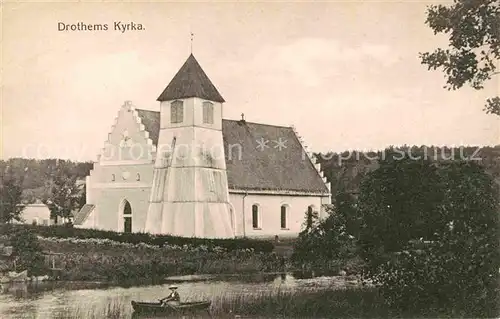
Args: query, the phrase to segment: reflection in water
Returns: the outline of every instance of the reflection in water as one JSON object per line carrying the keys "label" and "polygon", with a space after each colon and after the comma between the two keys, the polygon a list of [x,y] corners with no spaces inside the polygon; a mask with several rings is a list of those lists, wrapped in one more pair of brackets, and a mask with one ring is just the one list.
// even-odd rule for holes
{"label": "reflection in water", "polygon": [[[162,315],[164,316],[144,315],[139,315],[135,313],[131,315],[131,319],[179,319],[179,315],[174,315],[168,316]],[[209,314],[199,314],[195,315],[183,315],[182,318],[185,319],[209,319],[207,318],[214,319],[212,318],[214,317]]]}
{"label": "reflection in water", "polygon": [[28,286],[26,283],[18,282],[14,282],[16,283],[7,284],[3,284],[2,293],[9,293],[17,299],[20,298],[27,298],[32,296],[28,293]]}
{"label": "reflection in water", "polygon": [[168,287],[171,281],[177,282],[178,290],[183,301],[211,300],[213,304],[220,303],[221,297],[229,297],[281,291],[298,291],[330,289],[336,287],[345,287],[350,284],[341,277],[325,277],[298,279],[294,276],[289,274],[260,274],[256,276],[227,276],[216,278],[184,277],[176,277],[166,284],[160,285],[125,287],[108,287],[98,284],[84,283],[45,282],[34,284],[15,284],[5,285],[0,296],[0,318],[22,318],[55,319],[70,317],[87,318],[93,316],[100,317],[110,309],[117,309],[129,319],[132,314],[131,301],[155,301],[169,294]]}

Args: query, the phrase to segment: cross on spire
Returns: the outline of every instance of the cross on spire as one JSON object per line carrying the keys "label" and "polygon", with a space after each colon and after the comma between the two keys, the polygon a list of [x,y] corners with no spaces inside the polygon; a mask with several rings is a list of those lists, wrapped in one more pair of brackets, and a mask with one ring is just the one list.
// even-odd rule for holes
{"label": "cross on spire", "polygon": [[193,47],[194,33],[191,32],[190,34],[191,36],[191,40],[190,38],[191,42],[191,55],[193,52]]}

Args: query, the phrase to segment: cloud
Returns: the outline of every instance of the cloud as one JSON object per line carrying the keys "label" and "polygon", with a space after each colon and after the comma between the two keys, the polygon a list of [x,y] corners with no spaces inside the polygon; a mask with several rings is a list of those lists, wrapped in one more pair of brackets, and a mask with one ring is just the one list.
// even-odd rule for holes
{"label": "cloud", "polygon": [[[390,48],[386,45],[363,43],[358,46],[347,46],[335,40],[320,38],[302,38],[284,46],[272,47],[268,47],[267,50],[276,52],[277,58],[289,64],[301,63],[328,62],[334,63],[343,62],[353,62],[365,59],[375,59],[385,63],[391,60],[387,59],[391,52]],[[260,53],[271,53],[264,50]]]}
{"label": "cloud", "polygon": [[397,61],[396,56],[391,47],[381,44],[362,43],[358,46],[347,46],[338,41],[324,38],[301,38],[283,45],[275,44],[262,47],[249,62],[244,65],[234,62],[235,68],[270,85],[278,86],[282,83],[286,83],[292,80],[297,84],[310,87],[321,85],[329,77],[345,75],[345,67],[349,68],[353,72],[364,72],[361,66],[371,62],[379,66],[389,67]]}

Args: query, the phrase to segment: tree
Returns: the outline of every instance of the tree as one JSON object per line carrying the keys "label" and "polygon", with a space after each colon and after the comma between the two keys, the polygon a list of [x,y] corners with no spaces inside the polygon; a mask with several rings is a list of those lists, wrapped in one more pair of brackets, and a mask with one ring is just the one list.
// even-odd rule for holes
{"label": "tree", "polygon": [[309,207],[305,214],[304,220],[302,226],[303,232],[307,233],[316,227],[319,223],[319,214],[316,210],[315,212],[312,207]]}
{"label": "tree", "polygon": [[[427,65],[429,69],[442,69],[447,76],[447,84],[445,88],[452,90],[458,89],[467,84],[478,90],[483,88],[483,84],[499,73],[497,69],[500,58],[500,0],[455,0],[452,6],[434,5],[428,7],[426,23],[436,34],[441,33],[449,34],[449,49],[437,49],[431,53],[427,52],[419,54],[423,64]],[[486,101],[485,112],[500,115],[500,97],[491,97]]]}
{"label": "tree", "polygon": [[22,189],[21,187],[22,181],[17,181],[14,177],[10,172],[7,167],[3,172],[2,170],[0,189],[0,223],[8,223],[14,220],[21,221],[21,214],[25,207],[21,204],[22,202]]}
{"label": "tree", "polygon": [[364,257],[375,265],[381,262],[385,262],[387,257],[394,252],[401,251],[410,240],[422,238],[429,240],[434,240],[433,229],[439,225],[436,203],[441,200],[442,194],[436,191],[436,186],[439,182],[436,172],[437,168],[435,164],[427,160],[413,160],[406,156],[402,157],[400,153],[392,153],[388,152],[385,160],[381,160],[379,168],[368,174],[361,184],[358,202],[360,215],[362,219],[360,233],[360,244],[363,248]]}
{"label": "tree", "polygon": [[366,274],[378,285],[387,302],[400,309],[411,311],[430,309],[454,316],[478,317],[483,316],[498,317],[498,287],[500,261],[498,189],[493,179],[476,163],[463,161],[435,162],[408,159],[396,160],[390,158],[381,162],[380,168],[368,174],[362,185],[359,200],[359,207],[363,222],[360,240],[362,255],[367,263]]}
{"label": "tree", "polygon": [[80,195],[78,197],[77,204],[77,208],[78,210],[82,208],[86,203],[86,184],[82,184],[80,191]]}
{"label": "tree", "polygon": [[346,231],[346,222],[342,214],[338,214],[338,209],[330,207],[328,210],[328,217],[322,220],[314,219],[312,226],[306,228],[300,233],[298,238],[294,245],[294,251],[292,257],[292,261],[299,266],[310,266],[314,268],[335,268],[345,267],[351,259],[357,256],[357,248],[355,238]]}
{"label": "tree", "polygon": [[51,177],[49,184],[51,190],[49,198],[43,202],[49,207],[51,213],[51,217],[57,220],[60,217],[68,220],[71,217],[74,210],[78,209],[78,205],[80,200],[80,190],[77,184],[77,176],[72,173],[72,167],[67,162],[62,161],[57,164],[58,168]]}
{"label": "tree", "polygon": [[23,202],[27,203],[31,203],[37,200],[45,201],[50,198],[53,184],[46,182],[52,180],[52,176],[60,174],[62,169],[68,176],[77,176],[78,179],[84,179],[89,173],[92,168],[93,163],[89,162],[85,162],[81,163],[55,159],[45,159],[41,160],[18,158],[11,158],[6,161],[0,160],[0,172],[3,172],[8,166],[9,172],[17,181],[23,181],[19,185],[23,190]]}
{"label": "tree", "polygon": [[352,192],[348,191],[343,186],[337,189],[335,197],[335,205],[337,214],[345,221],[346,232],[351,235],[358,239],[360,231],[361,225],[361,221],[360,217],[358,213],[356,200]]}

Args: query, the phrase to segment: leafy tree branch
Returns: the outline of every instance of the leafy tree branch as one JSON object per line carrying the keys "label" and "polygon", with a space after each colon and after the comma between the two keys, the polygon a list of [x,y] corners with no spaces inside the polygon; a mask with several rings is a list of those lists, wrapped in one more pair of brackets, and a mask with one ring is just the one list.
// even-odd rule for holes
{"label": "leafy tree branch", "polygon": [[[449,48],[445,49],[439,48],[432,52],[420,53],[421,63],[427,65],[429,70],[441,69],[445,74],[447,81],[445,87],[449,90],[456,90],[468,84],[474,89],[479,90],[484,88],[484,83],[500,73],[497,70],[500,57],[500,0],[455,0],[452,6],[432,5],[428,7],[426,23],[436,34],[441,33],[449,35]],[[500,115],[500,99],[495,96],[486,101],[484,110],[489,114]]]}

